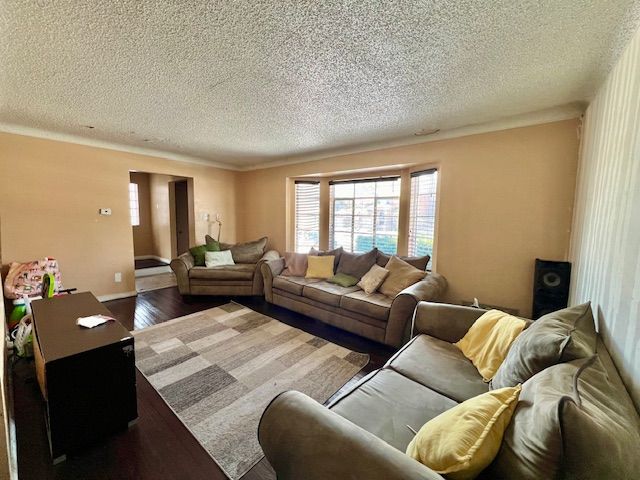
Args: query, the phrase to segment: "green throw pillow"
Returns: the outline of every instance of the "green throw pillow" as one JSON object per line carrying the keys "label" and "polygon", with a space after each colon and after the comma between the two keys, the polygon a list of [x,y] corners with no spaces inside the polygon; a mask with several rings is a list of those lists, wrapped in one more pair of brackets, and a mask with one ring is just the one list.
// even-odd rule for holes
{"label": "green throw pillow", "polygon": [[221,251],[220,244],[220,243],[214,240],[211,241],[206,243],[205,248],[206,246],[206,251],[212,252],[215,251]]}
{"label": "green throw pillow", "polygon": [[207,245],[200,245],[188,249],[194,258],[194,266],[205,266],[205,254],[207,250]]}
{"label": "green throw pillow", "polygon": [[343,273],[338,273],[326,280],[329,282],[339,285],[343,287],[351,287],[356,285],[359,281],[356,277]]}

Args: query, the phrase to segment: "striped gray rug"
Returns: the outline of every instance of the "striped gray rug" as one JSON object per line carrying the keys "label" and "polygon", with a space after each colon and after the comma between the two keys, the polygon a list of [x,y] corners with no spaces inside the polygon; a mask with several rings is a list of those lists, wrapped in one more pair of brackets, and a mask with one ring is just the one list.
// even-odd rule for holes
{"label": "striped gray rug", "polygon": [[140,330],[132,332],[135,337],[136,365],[199,442],[231,479],[236,480],[253,467],[263,456],[257,437],[258,422],[266,406],[278,393],[293,389],[303,392],[320,402],[324,402],[368,363],[368,355],[357,353],[331,343],[235,303],[225,305],[193,314]]}

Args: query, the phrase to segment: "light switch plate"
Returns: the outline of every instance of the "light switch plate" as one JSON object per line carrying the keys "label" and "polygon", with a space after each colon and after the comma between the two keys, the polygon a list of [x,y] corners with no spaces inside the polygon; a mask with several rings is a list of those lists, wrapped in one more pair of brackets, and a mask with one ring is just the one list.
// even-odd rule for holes
{"label": "light switch plate", "polygon": [[113,213],[112,212],[110,208],[103,208],[99,209],[99,215],[109,216]]}

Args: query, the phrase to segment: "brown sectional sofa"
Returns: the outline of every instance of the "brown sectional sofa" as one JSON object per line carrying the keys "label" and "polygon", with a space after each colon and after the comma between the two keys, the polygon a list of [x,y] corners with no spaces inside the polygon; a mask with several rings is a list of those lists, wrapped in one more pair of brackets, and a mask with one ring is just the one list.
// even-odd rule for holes
{"label": "brown sectional sofa", "polygon": [[284,258],[262,263],[261,269],[264,282],[265,299],[269,302],[309,316],[329,324],[391,346],[399,346],[409,338],[410,321],[418,301],[437,301],[445,291],[447,284],[444,277],[436,273],[429,273],[425,279],[405,289],[393,298],[377,293],[367,295],[358,287],[342,287],[322,280],[280,275],[285,267]]}
{"label": "brown sectional sofa", "polygon": [[[416,430],[426,422],[463,401],[490,390],[476,369],[453,344],[459,340],[484,310],[450,305],[423,302],[418,305],[413,324],[413,338],[382,368],[373,372],[326,408],[299,392],[287,392],[276,397],[264,412],[259,428],[259,441],[279,480],[305,479],[309,480],[340,479],[397,480],[442,479],[440,475],[404,453],[413,436],[409,426]],[[479,477],[485,479],[635,479],[640,471],[640,418],[603,342],[596,336],[596,353],[588,358],[552,365],[524,382],[517,407],[504,436],[502,447],[494,461]]]}
{"label": "brown sectional sofa", "polygon": [[274,250],[267,251],[256,263],[237,263],[233,265],[209,268],[194,265],[194,258],[191,253],[187,252],[172,260],[170,266],[175,274],[179,291],[183,295],[219,295],[240,296],[263,295],[263,279],[260,268],[262,264],[270,260],[279,258],[279,253]]}

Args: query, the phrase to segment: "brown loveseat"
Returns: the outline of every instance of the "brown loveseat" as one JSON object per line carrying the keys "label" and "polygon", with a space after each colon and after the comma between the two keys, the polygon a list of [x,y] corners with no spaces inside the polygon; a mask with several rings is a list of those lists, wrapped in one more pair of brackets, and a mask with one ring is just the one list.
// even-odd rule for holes
{"label": "brown loveseat", "polygon": [[[219,295],[240,296],[263,295],[263,279],[260,268],[262,264],[270,260],[279,258],[279,253],[274,250],[264,251],[266,246],[266,238],[257,241],[238,244],[220,244],[221,250],[230,250],[236,265],[221,266],[217,267],[195,266],[195,260],[191,253],[187,252],[172,260],[170,266],[176,275],[178,289],[181,295]],[[207,243],[213,240],[207,236]]]}
{"label": "brown loveseat", "polygon": [[[430,273],[422,280],[406,288],[392,298],[379,293],[367,294],[358,287],[343,287],[323,280],[281,275],[285,267],[284,258],[265,262],[261,267],[264,280],[264,289],[265,299],[269,302],[309,316],[329,324],[391,346],[399,346],[409,338],[410,321],[417,303],[421,301],[436,301],[440,299],[447,286],[445,278],[437,273]],[[379,259],[383,265],[390,258],[380,253]]]}
{"label": "brown loveseat", "polygon": [[[259,427],[259,441],[279,480],[305,479],[309,480],[344,479],[393,480],[442,479],[440,475],[403,453],[414,435],[409,427],[416,430],[429,420],[465,400],[489,390],[476,369],[454,345],[484,311],[473,308],[423,302],[419,304],[414,319],[413,333],[417,335],[380,369],[373,372],[326,408],[299,392],[286,392],[275,398],[265,411]],[[505,433],[501,448],[493,462],[479,477],[487,479],[636,479],[640,468],[640,418],[603,342],[593,330],[593,347],[598,352],[586,358],[559,363],[548,367],[523,382],[518,405]]]}

